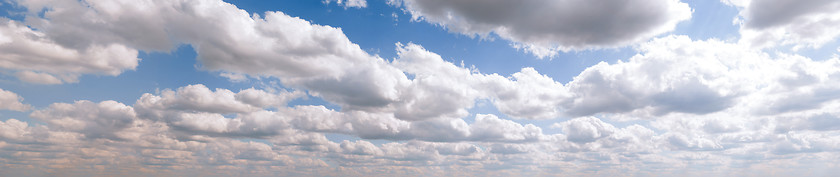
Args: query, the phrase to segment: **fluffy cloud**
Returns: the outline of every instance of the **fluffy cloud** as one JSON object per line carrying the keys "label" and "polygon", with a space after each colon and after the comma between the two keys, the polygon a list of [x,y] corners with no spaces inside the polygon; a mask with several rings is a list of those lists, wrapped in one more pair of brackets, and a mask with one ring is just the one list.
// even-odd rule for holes
{"label": "fluffy cloud", "polygon": [[723,2],[740,8],[739,19],[742,25],[741,30],[742,37],[740,41],[759,47],[770,47],[780,45],[790,45],[795,49],[806,47],[813,48],[818,48],[829,42],[834,41],[840,34],[836,29],[840,24],[840,2],[829,0],[804,1],[784,0],[723,0]]}
{"label": "fluffy cloud", "polygon": [[674,112],[698,114],[704,114],[722,111],[736,104],[738,97],[756,91],[769,83],[767,78],[776,78],[778,71],[773,69],[786,60],[774,61],[766,54],[740,45],[725,43],[717,40],[693,41],[685,36],[668,36],[640,45],[640,54],[632,57],[627,61],[620,61],[614,64],[600,63],[585,70],[572,81],[567,84],[574,100],[567,110],[570,115],[590,115],[596,113],[614,113],[641,112],[651,115],[660,115]]}
{"label": "fluffy cloud", "polygon": [[402,8],[412,15],[414,21],[424,21],[442,26],[453,32],[469,35],[486,37],[492,33],[512,42],[515,47],[523,49],[541,58],[554,56],[560,51],[619,46],[642,41],[671,30],[681,21],[688,20],[691,16],[692,10],[687,4],[674,0],[644,0],[597,2],[576,0],[552,1],[538,0],[516,1],[482,1],[460,0],[455,1],[441,0],[424,1],[410,0],[390,0],[389,4]]}
{"label": "fluffy cloud", "polygon": [[22,103],[23,99],[22,97],[13,92],[1,89],[0,90],[0,109],[19,111],[26,111],[30,109],[31,105],[26,104]]}
{"label": "fluffy cloud", "polygon": [[560,125],[565,133],[569,141],[583,143],[592,142],[600,138],[607,137],[616,131],[616,128],[611,125],[607,124],[596,118],[584,118],[574,119],[563,123],[565,124]]}

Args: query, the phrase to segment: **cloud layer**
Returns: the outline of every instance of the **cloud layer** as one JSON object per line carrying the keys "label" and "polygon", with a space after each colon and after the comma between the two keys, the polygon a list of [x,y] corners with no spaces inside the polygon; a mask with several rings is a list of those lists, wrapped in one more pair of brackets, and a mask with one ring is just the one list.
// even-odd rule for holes
{"label": "cloud layer", "polygon": [[[413,43],[395,43],[395,58],[387,59],[367,53],[346,37],[340,28],[320,25],[279,12],[252,14],[223,1],[83,1],[69,0],[35,1],[24,0],[15,2],[29,10],[23,22],[7,19],[0,29],[0,51],[0,67],[11,70],[21,81],[50,84],[76,82],[81,74],[117,75],[138,65],[137,51],[169,51],[180,45],[193,45],[202,69],[223,74],[232,79],[255,78],[279,81],[285,88],[231,90],[196,84],[144,94],[133,103],[81,100],[33,108],[15,93],[0,89],[0,109],[29,113],[28,119],[4,117],[0,124],[0,171],[11,176],[90,176],[94,174],[118,174],[122,176],[476,176],[614,176],[618,175],[761,176],[773,175],[822,176],[838,172],[840,120],[840,57],[818,60],[787,53],[768,53],[745,42],[733,43],[716,39],[694,40],[687,36],[673,35],[647,39],[670,30],[677,22],[690,18],[690,8],[678,1],[623,1],[632,7],[573,1],[555,5],[571,11],[550,11],[538,8],[531,15],[550,12],[579,15],[596,8],[621,14],[596,14],[583,21],[562,21],[541,29],[538,22],[514,22],[513,18],[494,16],[520,13],[508,8],[537,3],[529,1],[511,6],[502,2],[426,1],[394,1],[418,19],[440,24],[459,33],[485,35],[492,33],[519,44],[547,46],[551,51],[643,43],[634,45],[637,55],[613,63],[601,62],[587,68],[565,84],[528,67],[509,75],[485,73],[444,60],[440,55]],[[758,17],[766,14],[747,9],[745,30],[771,28],[792,22],[782,19]],[[295,100],[318,99],[337,106],[296,104]],[[637,18],[645,19],[622,32],[609,31]],[[540,33],[569,25],[582,28],[555,33]],[[499,14],[481,14],[474,7],[497,9]],[[499,113],[475,112],[480,105]],[[528,122],[549,121],[550,126]],[[570,33],[585,39],[567,38]]]}

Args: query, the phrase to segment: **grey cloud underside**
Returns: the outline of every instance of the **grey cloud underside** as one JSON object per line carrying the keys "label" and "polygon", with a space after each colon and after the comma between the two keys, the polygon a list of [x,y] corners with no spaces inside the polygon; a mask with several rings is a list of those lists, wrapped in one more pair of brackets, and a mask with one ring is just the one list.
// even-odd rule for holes
{"label": "grey cloud underside", "polygon": [[840,7],[840,2],[829,0],[795,1],[797,0],[755,0],[747,8],[746,17],[750,19],[746,22],[746,27],[762,29],[795,22],[797,20],[811,14],[815,14],[829,12],[836,10]]}
{"label": "grey cloud underside", "polygon": [[740,8],[739,16],[735,20],[741,24],[740,32],[742,36],[739,43],[745,43],[757,47],[792,46],[792,49],[797,50],[801,48],[812,48],[817,49],[837,39],[840,35],[840,31],[834,30],[840,26],[840,2],[828,0],[798,1],[784,0],[727,0],[721,1]]}
{"label": "grey cloud underside", "polygon": [[[671,30],[677,22],[687,20],[690,16],[691,10],[687,5],[677,1],[641,0],[594,1],[576,0],[549,1],[543,0],[509,1],[443,0],[417,1],[413,0],[392,0],[391,4],[403,8],[407,12],[411,14],[413,19],[441,25],[454,32],[470,35],[476,35],[487,36],[492,33],[512,42],[530,45],[525,49],[539,57],[553,56],[558,50],[579,49],[620,46],[640,41]],[[545,48],[551,52],[540,52],[534,48]]]}

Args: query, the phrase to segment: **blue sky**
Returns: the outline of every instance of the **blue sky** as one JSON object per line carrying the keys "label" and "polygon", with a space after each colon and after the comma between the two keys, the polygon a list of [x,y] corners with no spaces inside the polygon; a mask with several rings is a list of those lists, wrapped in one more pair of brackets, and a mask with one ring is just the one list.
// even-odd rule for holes
{"label": "blue sky", "polygon": [[804,1],[778,0],[637,0],[615,1],[536,0],[518,1],[358,0],[252,1],[192,0],[177,1],[3,0],[0,29],[0,176],[441,176],[445,175],[468,176],[826,176],[837,172],[840,147],[840,40],[840,2],[825,0]]}

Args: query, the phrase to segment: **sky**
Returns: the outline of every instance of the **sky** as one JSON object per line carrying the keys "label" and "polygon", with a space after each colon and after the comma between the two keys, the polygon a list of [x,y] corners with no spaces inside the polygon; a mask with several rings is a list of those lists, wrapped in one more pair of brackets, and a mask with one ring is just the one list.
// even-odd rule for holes
{"label": "sky", "polygon": [[237,0],[5,0],[0,1],[0,112],[0,177],[41,176],[583,176],[830,176],[840,171],[840,29],[840,0],[608,0],[291,0],[269,1]]}

